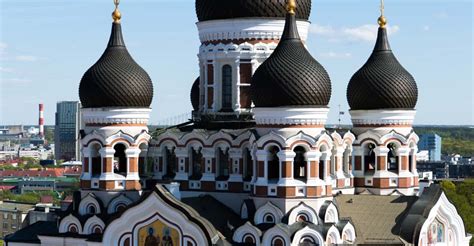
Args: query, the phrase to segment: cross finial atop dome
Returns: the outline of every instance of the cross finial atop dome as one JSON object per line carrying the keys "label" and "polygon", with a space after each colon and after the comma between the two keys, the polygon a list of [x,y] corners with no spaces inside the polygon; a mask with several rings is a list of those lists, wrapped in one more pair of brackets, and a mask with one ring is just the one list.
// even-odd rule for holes
{"label": "cross finial atop dome", "polygon": [[115,8],[115,9],[112,14],[112,16],[115,24],[116,23],[120,23],[121,17],[121,13],[118,8],[119,4],[120,4],[120,0],[114,0]]}
{"label": "cross finial atop dome", "polygon": [[287,10],[289,14],[294,15],[295,15],[296,3],[296,1],[294,0],[288,0],[287,6]]}
{"label": "cross finial atop dome", "polygon": [[384,15],[384,8],[385,10],[384,0],[381,0],[380,10],[381,14],[379,18],[378,19],[378,23],[380,28],[385,28],[387,24],[387,20]]}

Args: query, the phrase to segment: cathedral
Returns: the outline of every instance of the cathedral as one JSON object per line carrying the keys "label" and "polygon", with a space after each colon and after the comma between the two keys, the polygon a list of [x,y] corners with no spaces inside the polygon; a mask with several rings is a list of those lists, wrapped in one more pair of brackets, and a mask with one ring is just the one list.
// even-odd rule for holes
{"label": "cathedral", "polygon": [[291,246],[303,245],[469,245],[470,235],[466,233],[461,217],[437,184],[429,184],[417,177],[416,158],[418,137],[412,127],[416,112],[418,89],[414,78],[398,61],[389,44],[386,19],[383,12],[378,20],[378,36],[368,60],[348,81],[347,96],[352,124],[351,130],[326,129],[332,89],[330,75],[306,48],[312,0],[196,0],[197,27],[201,44],[198,48],[199,75],[190,89],[190,100],[193,106],[192,119],[188,122],[168,128],[149,131],[148,126],[153,96],[153,83],[147,72],[138,65],[127,50],[123,36],[119,0],[115,0],[115,8],[110,38],[103,54],[81,79],[79,89],[84,125],[80,135],[83,157],[79,191],[74,194],[73,202],[56,222],[38,222],[6,238],[7,245],[78,245],[152,246],[253,245]]}

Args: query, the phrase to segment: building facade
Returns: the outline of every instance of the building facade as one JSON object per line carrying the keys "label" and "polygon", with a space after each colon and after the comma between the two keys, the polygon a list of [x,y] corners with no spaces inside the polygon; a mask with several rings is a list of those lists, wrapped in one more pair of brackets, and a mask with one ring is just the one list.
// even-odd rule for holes
{"label": "building facade", "polygon": [[63,102],[58,102],[57,105],[55,117],[55,159],[58,160],[70,161],[71,160],[81,160],[81,155],[80,148],[79,137],[81,126],[81,114],[80,112],[81,106],[80,102],[65,101]]}
{"label": "building facade", "polygon": [[[187,245],[338,245],[342,244],[445,245],[468,245],[471,236],[466,234],[462,220],[437,184],[429,186],[420,195],[416,162],[418,137],[412,127],[418,95],[416,82],[397,60],[389,45],[384,14],[380,16],[377,42],[369,59],[349,82],[347,92],[354,128],[346,132],[330,131],[325,128],[332,91],[331,79],[326,70],[306,49],[306,35],[308,30],[311,1],[244,0],[240,1],[196,0],[197,23],[201,45],[198,52],[200,73],[191,90],[191,102],[194,108],[192,122],[150,133],[147,126],[153,94],[153,85],[149,76],[132,58],[128,52],[122,34],[121,15],[116,0],[111,34],[106,50],[96,63],[84,74],[79,87],[84,124],[81,136],[83,160],[80,190],[54,230],[37,232],[31,242],[37,245]],[[20,246],[24,241],[14,234],[7,243]]]}
{"label": "building facade", "polygon": [[435,134],[423,134],[421,135],[420,136],[420,140],[418,144],[418,149],[421,150],[425,150],[429,151],[429,160],[432,161],[441,161],[441,155],[442,139],[439,135]]}

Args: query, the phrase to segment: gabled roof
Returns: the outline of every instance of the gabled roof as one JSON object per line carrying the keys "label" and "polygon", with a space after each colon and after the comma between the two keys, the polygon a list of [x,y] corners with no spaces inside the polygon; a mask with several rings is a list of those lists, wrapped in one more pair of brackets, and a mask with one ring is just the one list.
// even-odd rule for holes
{"label": "gabled roof", "polygon": [[37,235],[44,234],[58,234],[58,227],[56,223],[51,221],[39,221],[18,231],[5,237],[5,242],[12,242],[35,243],[41,243]]}

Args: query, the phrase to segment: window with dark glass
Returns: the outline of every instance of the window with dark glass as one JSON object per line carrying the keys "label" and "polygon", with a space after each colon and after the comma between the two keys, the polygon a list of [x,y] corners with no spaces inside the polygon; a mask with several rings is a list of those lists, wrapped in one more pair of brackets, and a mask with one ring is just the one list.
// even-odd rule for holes
{"label": "window with dark glass", "polygon": [[222,109],[225,110],[231,110],[232,108],[232,67],[229,65],[224,65],[222,69]]}

